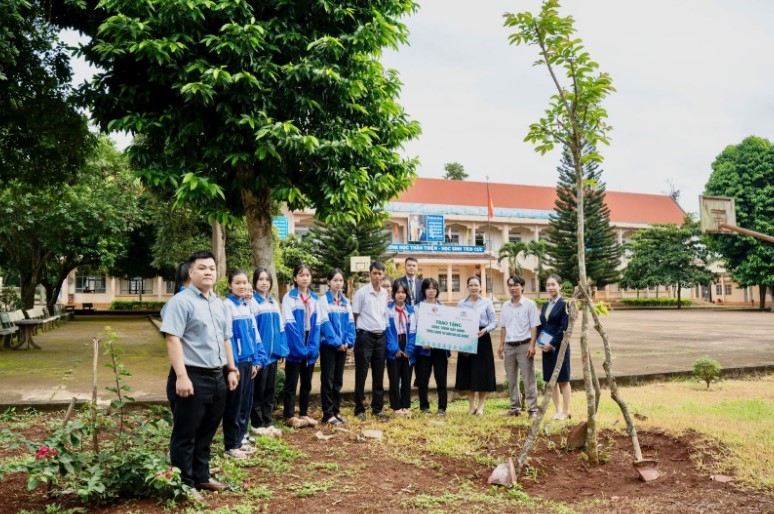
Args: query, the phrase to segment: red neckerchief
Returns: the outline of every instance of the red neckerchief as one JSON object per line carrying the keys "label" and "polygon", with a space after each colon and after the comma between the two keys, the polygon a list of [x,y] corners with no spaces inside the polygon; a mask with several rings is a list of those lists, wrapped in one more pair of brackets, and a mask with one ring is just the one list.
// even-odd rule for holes
{"label": "red neckerchief", "polygon": [[341,297],[340,295],[338,296],[333,296],[334,301],[337,307],[341,305]]}
{"label": "red neckerchief", "polygon": [[[406,329],[408,322],[408,318],[404,308],[400,308],[396,306],[394,308],[398,316],[398,334],[402,334],[406,333]],[[403,324],[401,324],[401,320],[403,320]]]}
{"label": "red neckerchief", "polygon": [[305,322],[311,325],[311,303],[310,305],[311,296],[309,295],[305,296],[299,292],[299,296],[304,306],[306,317]]}

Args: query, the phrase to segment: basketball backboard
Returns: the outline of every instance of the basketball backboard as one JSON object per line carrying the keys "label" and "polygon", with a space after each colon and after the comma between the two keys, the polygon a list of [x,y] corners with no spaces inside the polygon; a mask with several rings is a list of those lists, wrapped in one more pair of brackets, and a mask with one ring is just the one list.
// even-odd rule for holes
{"label": "basketball backboard", "polygon": [[359,272],[368,272],[371,262],[371,258],[368,256],[351,256],[350,259],[350,271],[354,273]]}
{"label": "basketball backboard", "polygon": [[735,206],[734,199],[730,197],[708,196],[699,196],[700,204],[700,220],[702,232],[709,233],[729,233],[729,229],[720,228],[720,224],[736,226]]}

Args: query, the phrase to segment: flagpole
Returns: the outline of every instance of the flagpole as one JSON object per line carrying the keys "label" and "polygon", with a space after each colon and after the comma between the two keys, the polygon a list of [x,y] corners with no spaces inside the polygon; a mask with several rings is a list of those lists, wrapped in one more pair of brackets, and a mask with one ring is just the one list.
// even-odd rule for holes
{"label": "flagpole", "polygon": [[[493,214],[493,204],[491,198],[489,187],[489,177],[487,174],[486,178],[487,200],[487,215],[488,219],[487,230],[487,243],[489,258],[489,277],[492,281],[492,285],[494,286],[494,282],[492,274],[492,260],[491,237],[491,218]],[[489,292],[490,300],[494,301],[493,290]],[[484,284],[485,288],[486,284]]]}

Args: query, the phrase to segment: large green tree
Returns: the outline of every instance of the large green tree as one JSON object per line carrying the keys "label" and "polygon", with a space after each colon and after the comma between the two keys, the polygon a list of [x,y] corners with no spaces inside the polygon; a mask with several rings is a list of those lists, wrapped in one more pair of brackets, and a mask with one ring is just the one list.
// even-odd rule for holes
{"label": "large green tree", "polygon": [[[774,146],[766,139],[752,136],[745,139],[739,144],[726,147],[716,158],[712,164],[712,171],[704,191],[706,195],[729,196],[735,199],[737,226],[774,236]],[[760,292],[760,309],[765,309],[765,294],[768,286],[774,292],[774,245],[747,235],[728,233],[708,236],[710,248],[721,256],[722,261],[734,280],[743,287],[758,285]]]}
{"label": "large green tree", "polygon": [[22,0],[0,0],[0,184],[14,180],[36,184],[69,180],[75,175],[94,144],[94,138],[90,135],[86,118],[82,115],[72,94],[71,79],[72,74],[67,50],[59,40],[57,30],[44,18],[49,12],[39,3]]}
{"label": "large green tree", "polygon": [[141,135],[128,150],[145,183],[153,189],[174,195],[179,204],[188,204],[209,214],[216,213],[221,221],[245,215],[251,242],[252,264],[274,268],[270,207],[272,199],[285,202],[291,210],[314,207],[319,218],[332,224],[351,223],[372,216],[373,210],[409,186],[415,175],[415,160],[400,156],[402,144],[420,134],[419,124],[410,120],[397,101],[400,85],[396,72],[384,69],[379,60],[382,50],[406,43],[408,32],[399,19],[417,8],[411,0],[377,0],[369,2],[290,2],[286,0],[160,1],[106,0],[99,2],[98,25],[72,14],[57,18],[86,32],[92,39],[81,51],[88,61],[102,70],[84,92],[95,117],[105,127]]}
{"label": "large green tree", "polygon": [[672,224],[656,225],[633,234],[629,250],[629,261],[621,284],[638,288],[659,285],[675,286],[677,293],[677,309],[682,307],[682,288],[711,284],[716,277],[707,267],[711,259],[711,254],[702,240],[699,222],[687,215],[682,226]]}
{"label": "large green tree", "polygon": [[[610,223],[610,210],[605,201],[605,185],[601,177],[602,172],[597,162],[590,161],[583,164],[583,193],[585,266],[588,282],[601,288],[609,284],[618,282],[620,277],[621,249],[617,242],[617,238]],[[577,284],[579,277],[577,232],[578,220],[578,207],[575,171],[570,151],[565,147],[560,165],[557,169],[559,174],[556,193],[555,209],[551,216],[546,234],[548,263],[562,278]],[[587,144],[582,153],[589,153],[595,150]]]}
{"label": "large green tree", "polygon": [[526,243],[520,241],[518,242],[509,242],[504,244],[498,251],[498,263],[507,260],[510,273],[515,273],[519,275],[523,275],[523,269],[520,260],[520,256],[526,256],[528,248]]}
{"label": "large green tree", "polygon": [[5,267],[15,269],[19,276],[22,300],[25,308],[33,307],[35,287],[39,284],[45,285],[48,305],[52,307],[60,292],[62,283],[72,270],[81,267],[109,267],[124,250],[126,235],[138,217],[137,200],[140,191],[121,154],[115,150],[107,139],[103,138],[95,151],[72,182],[45,186],[33,186],[17,180],[10,181],[0,188],[0,200],[4,221],[0,226],[0,244]]}

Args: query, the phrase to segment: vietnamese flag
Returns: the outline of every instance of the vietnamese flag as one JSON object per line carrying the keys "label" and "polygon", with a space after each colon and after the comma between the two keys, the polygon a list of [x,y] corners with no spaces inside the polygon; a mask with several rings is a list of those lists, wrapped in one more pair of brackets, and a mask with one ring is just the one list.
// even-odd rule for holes
{"label": "vietnamese flag", "polygon": [[493,213],[494,207],[493,202],[489,191],[488,184],[487,185],[487,201],[488,213],[488,217],[491,218],[494,216],[494,211]]}

